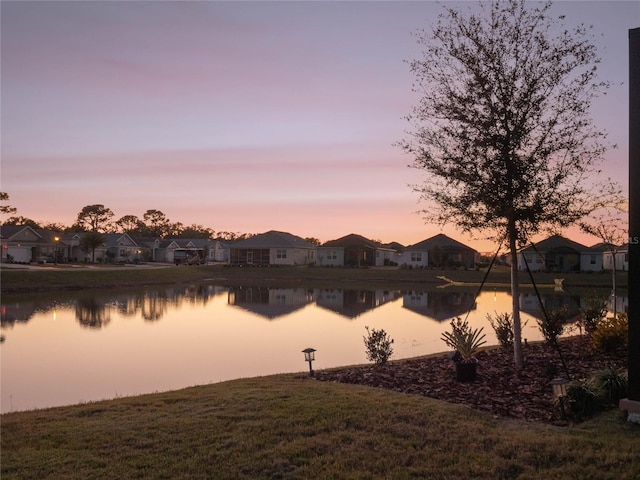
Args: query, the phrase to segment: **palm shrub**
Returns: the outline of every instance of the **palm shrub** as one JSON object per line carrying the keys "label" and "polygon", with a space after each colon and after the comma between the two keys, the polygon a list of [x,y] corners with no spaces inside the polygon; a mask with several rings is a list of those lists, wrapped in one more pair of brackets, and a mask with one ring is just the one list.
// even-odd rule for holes
{"label": "palm shrub", "polygon": [[592,383],[586,380],[578,380],[578,381],[571,382],[567,388],[567,395],[570,401],[571,410],[578,420],[581,420],[591,416],[600,411],[602,407],[602,403],[597,392]]}
{"label": "palm shrub", "polygon": [[618,403],[620,399],[627,397],[628,387],[628,378],[625,373],[616,371],[615,369],[610,368],[596,373],[593,378],[593,383],[598,391],[601,398],[608,403],[614,405]]}
{"label": "palm shrub", "polygon": [[393,349],[392,345],[394,341],[387,333],[384,329],[378,330],[374,328],[370,330],[368,326],[364,326],[368,335],[363,337],[366,349],[367,358],[379,365],[386,363],[393,353]]}
{"label": "palm shrub", "polygon": [[451,327],[451,331],[443,333],[441,339],[450,347],[458,352],[463,362],[467,362],[471,361],[478,351],[480,347],[486,343],[485,336],[483,332],[483,328],[472,329],[469,325],[466,319],[464,321],[461,317],[457,317],[450,322]]}
{"label": "palm shrub", "polygon": [[494,331],[501,347],[506,348],[512,347],[514,335],[513,330],[513,317],[509,312],[501,313],[494,312],[495,315],[487,314],[486,317]]}

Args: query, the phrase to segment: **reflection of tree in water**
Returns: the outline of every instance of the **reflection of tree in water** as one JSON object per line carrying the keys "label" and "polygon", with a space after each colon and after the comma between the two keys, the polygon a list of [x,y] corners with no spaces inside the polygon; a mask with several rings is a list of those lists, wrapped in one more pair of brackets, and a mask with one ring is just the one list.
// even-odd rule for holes
{"label": "reflection of tree in water", "polygon": [[164,293],[158,292],[150,292],[139,299],[141,303],[141,315],[145,321],[156,321],[162,318],[168,307],[168,298]]}
{"label": "reflection of tree in water", "polygon": [[101,302],[95,297],[78,298],[75,308],[76,318],[81,326],[95,329],[99,329],[106,325],[111,321],[109,312],[105,303]]}

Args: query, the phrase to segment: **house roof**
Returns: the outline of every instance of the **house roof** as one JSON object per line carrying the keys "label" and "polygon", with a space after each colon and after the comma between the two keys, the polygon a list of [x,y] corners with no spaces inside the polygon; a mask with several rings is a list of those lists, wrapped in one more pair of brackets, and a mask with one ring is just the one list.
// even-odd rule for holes
{"label": "house roof", "polygon": [[471,252],[476,252],[476,250],[443,234],[438,234],[411,246],[406,247],[405,250],[414,250],[429,251],[438,248],[448,250],[465,250]]}
{"label": "house roof", "polygon": [[374,249],[381,248],[380,244],[357,234],[350,234],[340,238],[329,241],[321,245],[321,247],[331,247],[333,248],[338,247],[345,248],[357,246],[363,246]]}
{"label": "house roof", "polygon": [[552,235],[546,239],[536,243],[532,246],[527,247],[521,250],[523,252],[537,251],[538,252],[547,252],[556,251],[569,248],[578,252],[584,252],[590,250],[586,246],[568,239],[559,235]]}
{"label": "house roof", "polygon": [[316,246],[300,237],[291,234],[286,232],[274,231],[273,230],[265,233],[259,234],[246,239],[241,240],[233,244],[231,248],[294,248],[315,249]]}
{"label": "house roof", "polygon": [[0,238],[7,239],[12,237],[25,229],[29,229],[35,232],[38,236],[42,236],[38,231],[39,229],[35,229],[30,226],[26,225],[4,225],[0,227]]}

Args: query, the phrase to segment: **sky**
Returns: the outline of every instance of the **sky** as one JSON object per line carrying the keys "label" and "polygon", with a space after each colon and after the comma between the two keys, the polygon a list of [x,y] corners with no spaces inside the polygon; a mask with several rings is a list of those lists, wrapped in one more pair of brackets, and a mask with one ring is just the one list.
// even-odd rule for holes
{"label": "sky", "polygon": [[[404,118],[419,99],[412,89],[413,77],[406,62],[420,57],[420,49],[411,33],[432,26],[443,7],[432,1],[344,2],[284,2],[148,1],[46,2],[1,1],[1,191],[10,194],[9,205],[18,209],[17,214],[41,222],[71,225],[84,205],[101,204],[115,212],[114,220],[126,215],[142,216],[149,209],[161,210],[171,222],[202,225],[218,232],[260,233],[275,229],[325,242],[352,233],[383,241],[410,245],[442,232],[481,251],[494,249],[490,242],[458,232],[454,227],[424,224],[419,197],[410,186],[424,181],[421,171],[407,167],[413,160],[394,144],[405,138],[409,125]],[[606,96],[595,101],[592,116],[618,148],[608,152],[602,170],[628,192],[628,29],[640,27],[640,1],[563,1],[554,3],[553,12],[566,15],[567,25],[591,24],[602,59],[601,78],[613,83]],[[567,231],[573,239],[592,246],[598,240]]]}

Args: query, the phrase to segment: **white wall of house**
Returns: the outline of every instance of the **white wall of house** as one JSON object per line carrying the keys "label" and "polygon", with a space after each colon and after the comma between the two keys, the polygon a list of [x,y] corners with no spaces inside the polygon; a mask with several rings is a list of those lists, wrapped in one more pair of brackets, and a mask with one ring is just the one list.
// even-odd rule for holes
{"label": "white wall of house", "polygon": [[[518,269],[527,271],[527,265],[528,263],[529,270],[533,271],[537,271],[545,269],[545,259],[543,255],[533,251],[529,251],[525,252],[518,252]],[[525,258],[527,263],[525,264]]]}
{"label": "white wall of house", "polygon": [[581,260],[580,271],[585,272],[593,271],[600,272],[603,268],[603,252],[582,252],[581,255]]}
{"label": "white wall of house", "polygon": [[270,265],[307,265],[315,262],[315,251],[308,249],[284,248],[270,248]]}
{"label": "white wall of house", "polygon": [[317,250],[317,264],[321,266],[344,266],[344,248],[325,248],[319,247]]}
{"label": "white wall of house", "polygon": [[425,267],[428,266],[428,251],[412,250],[407,250],[402,252],[399,258],[398,263],[400,265],[406,265],[415,268]]}
{"label": "white wall of house", "polygon": [[[628,250],[624,248],[624,250],[616,252],[615,257],[615,264],[616,270],[621,271],[628,271],[629,265]],[[603,268],[606,270],[613,270],[614,267],[613,262],[613,253],[606,251],[603,254]]]}

